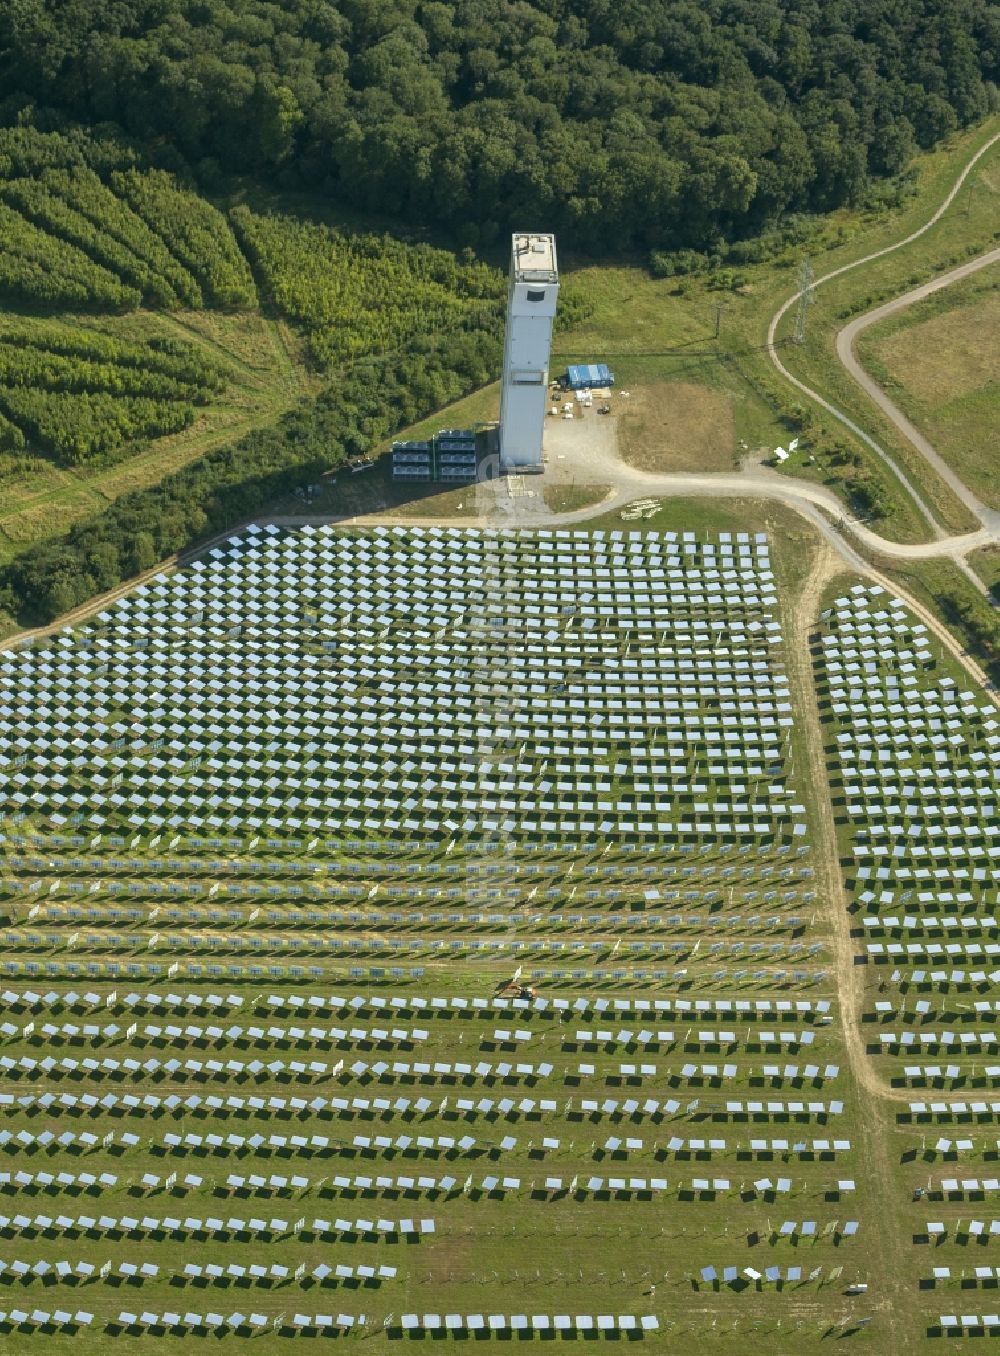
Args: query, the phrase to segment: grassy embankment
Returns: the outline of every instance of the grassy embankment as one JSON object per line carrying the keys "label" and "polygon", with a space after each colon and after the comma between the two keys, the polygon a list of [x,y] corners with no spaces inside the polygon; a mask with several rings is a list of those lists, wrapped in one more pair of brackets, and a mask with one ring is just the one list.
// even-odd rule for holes
{"label": "grassy embankment", "polygon": [[997,483],[997,464],[1000,451],[997,412],[1000,407],[1000,267],[997,263],[875,325],[860,336],[857,352],[865,367],[974,493],[993,508],[1000,508],[1000,487]]}

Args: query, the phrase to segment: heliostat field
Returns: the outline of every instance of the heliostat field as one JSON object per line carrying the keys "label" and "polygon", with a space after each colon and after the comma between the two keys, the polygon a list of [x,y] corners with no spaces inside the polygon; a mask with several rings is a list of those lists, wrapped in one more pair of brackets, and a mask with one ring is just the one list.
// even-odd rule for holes
{"label": "heliostat field", "polygon": [[3,1013],[4,1271],[7,1330],[68,1342],[78,1330],[190,1340],[212,1334],[234,1349],[256,1337],[517,1340],[743,1341],[749,1333],[792,1331],[805,1343],[856,1325],[844,1288],[866,1274],[855,1168],[856,1111],[842,1062],[825,903],[819,896],[778,591],[764,533],[279,529],[254,527],[188,568],[155,579],[81,626],[8,653],[0,666],[6,850]]}

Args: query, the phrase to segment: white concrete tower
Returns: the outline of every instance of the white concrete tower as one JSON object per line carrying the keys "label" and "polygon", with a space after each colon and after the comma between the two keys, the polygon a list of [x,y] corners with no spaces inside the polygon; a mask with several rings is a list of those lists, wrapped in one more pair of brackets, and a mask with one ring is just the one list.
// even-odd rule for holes
{"label": "white concrete tower", "polygon": [[517,233],[513,234],[500,414],[500,461],[503,468],[542,470],[542,438],[548,395],[548,368],[552,329],[559,289],[555,242],[552,234]]}

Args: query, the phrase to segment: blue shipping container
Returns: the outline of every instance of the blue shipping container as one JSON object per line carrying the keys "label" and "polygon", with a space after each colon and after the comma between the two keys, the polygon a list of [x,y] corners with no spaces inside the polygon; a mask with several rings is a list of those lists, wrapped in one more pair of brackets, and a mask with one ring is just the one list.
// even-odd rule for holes
{"label": "blue shipping container", "polygon": [[596,387],[609,387],[614,385],[614,375],[606,364],[582,364],[578,365],[570,365],[562,383],[569,389],[580,389]]}

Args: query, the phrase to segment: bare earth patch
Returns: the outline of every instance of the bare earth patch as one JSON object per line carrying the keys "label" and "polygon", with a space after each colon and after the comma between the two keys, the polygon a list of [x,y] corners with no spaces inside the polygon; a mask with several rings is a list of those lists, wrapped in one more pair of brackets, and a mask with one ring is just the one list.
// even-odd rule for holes
{"label": "bare earth patch", "polygon": [[996,413],[1000,396],[1000,293],[994,291],[969,303],[958,306],[876,339],[870,350],[889,379],[886,389],[968,486],[990,506],[1000,507],[997,479],[998,438]]}
{"label": "bare earth patch", "polygon": [[955,308],[898,331],[877,343],[875,352],[904,390],[914,392],[926,406],[950,404],[988,385],[1000,382],[1000,348],[991,337],[1000,334],[1000,293],[993,293],[971,304]]}
{"label": "bare earth patch", "polygon": [[556,483],[544,485],[543,493],[545,504],[550,511],[563,513],[571,512],[598,505],[605,499],[610,492],[611,487],[606,484],[595,484]]}
{"label": "bare earth patch", "polygon": [[731,471],[736,465],[736,443],[731,399],[726,393],[690,383],[661,381],[635,388],[627,400],[616,401],[619,409],[619,445],[622,459],[628,464],[645,471]]}

